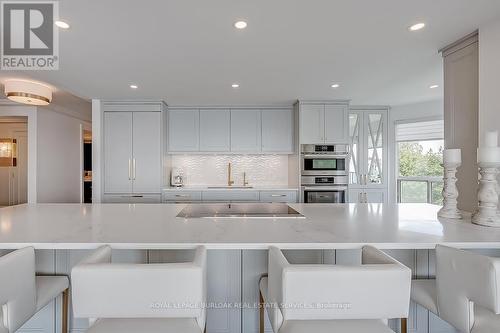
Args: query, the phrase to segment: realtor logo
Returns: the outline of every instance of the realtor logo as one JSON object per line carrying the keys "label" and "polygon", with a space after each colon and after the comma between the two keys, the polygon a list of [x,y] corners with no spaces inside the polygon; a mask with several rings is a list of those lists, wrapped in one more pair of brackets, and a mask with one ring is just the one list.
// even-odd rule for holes
{"label": "realtor logo", "polygon": [[3,70],[58,70],[58,30],[54,28],[54,18],[58,18],[58,2],[54,1],[1,1],[1,51],[0,68]]}

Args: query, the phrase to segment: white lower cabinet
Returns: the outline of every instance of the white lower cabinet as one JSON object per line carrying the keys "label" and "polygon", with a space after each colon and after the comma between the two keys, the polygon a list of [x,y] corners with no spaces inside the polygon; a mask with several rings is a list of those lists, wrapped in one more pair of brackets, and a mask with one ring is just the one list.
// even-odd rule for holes
{"label": "white lower cabinet", "polygon": [[238,306],[241,301],[241,250],[210,250],[208,253],[207,266],[208,290],[207,299],[210,307],[207,312],[207,322],[206,333],[237,333],[241,332],[241,310]]}
{"label": "white lower cabinet", "polygon": [[105,194],[102,198],[102,203],[161,203],[162,199],[160,194],[133,194],[117,195],[113,195]]}
{"label": "white lower cabinet", "polygon": [[369,189],[349,189],[349,194],[348,201],[351,203],[382,203],[387,202],[387,190]]}
{"label": "white lower cabinet", "polygon": [[201,201],[202,197],[202,192],[200,191],[184,190],[177,190],[173,191],[164,191],[163,196],[163,202],[168,203],[182,203],[197,202]]}
{"label": "white lower cabinet", "polygon": [[261,191],[260,194],[260,202],[271,203],[293,203],[297,202],[297,191],[276,191],[272,190],[270,191]]}
{"label": "white lower cabinet", "polygon": [[251,190],[219,190],[221,191],[216,190],[202,191],[202,201],[207,202],[255,202],[259,201],[259,192]]}
{"label": "white lower cabinet", "polygon": [[237,190],[233,189],[225,190],[201,190],[179,189],[164,190],[162,200],[165,203],[188,203],[205,202],[209,203],[228,202],[238,202],[242,203],[247,202],[283,203],[297,203],[297,191],[292,189],[288,190],[253,190],[249,189]]}

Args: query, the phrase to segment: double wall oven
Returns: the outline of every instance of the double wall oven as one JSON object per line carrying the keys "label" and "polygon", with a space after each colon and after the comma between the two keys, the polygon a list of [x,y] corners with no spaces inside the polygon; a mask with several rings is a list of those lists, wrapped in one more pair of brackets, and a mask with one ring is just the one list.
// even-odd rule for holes
{"label": "double wall oven", "polygon": [[347,202],[348,185],[349,145],[301,145],[301,181],[302,199],[304,203],[343,203]]}

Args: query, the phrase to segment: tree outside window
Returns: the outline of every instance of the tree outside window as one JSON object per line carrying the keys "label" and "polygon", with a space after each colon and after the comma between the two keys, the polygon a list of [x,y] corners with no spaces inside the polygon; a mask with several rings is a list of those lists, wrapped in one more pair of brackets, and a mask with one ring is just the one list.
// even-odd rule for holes
{"label": "tree outside window", "polygon": [[[442,159],[444,147],[444,140],[440,139],[431,139],[427,140],[410,140],[397,142],[398,154],[398,201],[405,203],[430,203],[442,205],[443,174]],[[415,137],[421,137],[425,135],[416,133]],[[420,124],[419,130],[425,133],[425,127],[423,130]]]}

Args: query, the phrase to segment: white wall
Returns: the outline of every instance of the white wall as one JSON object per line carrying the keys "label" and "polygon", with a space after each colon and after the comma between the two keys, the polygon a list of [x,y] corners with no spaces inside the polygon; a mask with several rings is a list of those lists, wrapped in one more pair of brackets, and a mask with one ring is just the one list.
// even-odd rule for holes
{"label": "white wall", "polygon": [[40,203],[80,203],[81,187],[82,146],[82,129],[91,130],[91,123],[78,119],[64,113],[54,111],[48,108],[38,108],[38,135],[37,146],[38,150],[37,175],[37,201]]}
{"label": "white wall", "polygon": [[53,95],[53,102],[47,107],[35,107],[12,102],[6,99],[0,99],[0,116],[24,116],[28,118],[28,203],[45,202],[80,202],[81,185],[79,181],[82,177],[81,170],[83,148],[81,143],[82,129],[91,130],[91,103],[61,90],[56,90]]}
{"label": "white wall", "polygon": [[389,175],[390,179],[389,186],[389,194],[390,202],[396,202],[397,200],[396,177],[397,168],[396,154],[397,156],[395,140],[395,125],[399,122],[418,121],[436,119],[442,119],[444,110],[443,101],[441,100],[434,100],[436,101],[431,101],[406,105],[393,106],[389,113]]}
{"label": "white wall", "polygon": [[500,101],[499,97],[500,91],[500,19],[480,27],[479,34],[479,139],[481,143],[486,130],[496,130],[500,131]]}

